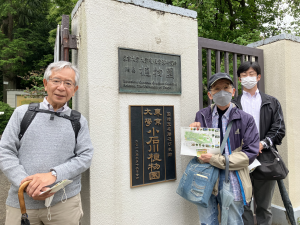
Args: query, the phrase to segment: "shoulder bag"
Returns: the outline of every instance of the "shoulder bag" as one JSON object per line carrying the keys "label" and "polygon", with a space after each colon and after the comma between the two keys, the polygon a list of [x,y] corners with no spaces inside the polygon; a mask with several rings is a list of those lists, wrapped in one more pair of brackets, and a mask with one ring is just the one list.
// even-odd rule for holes
{"label": "shoulder bag", "polygon": [[258,180],[280,180],[285,179],[289,172],[285,164],[277,150],[272,146],[270,146],[269,149],[265,149],[258,155],[257,160],[262,164],[256,168],[252,173],[254,178]]}
{"label": "shoulder bag", "polygon": [[[197,157],[194,157],[188,164],[184,173],[181,179],[178,187],[176,192],[182,197],[191,202],[195,204],[199,204],[203,207],[207,208],[209,199],[211,195],[215,184],[218,178],[219,174],[219,169],[215,167],[208,163],[201,164],[197,161]],[[222,153],[229,135],[230,130],[232,125],[232,121],[228,126],[220,149],[222,155]]]}

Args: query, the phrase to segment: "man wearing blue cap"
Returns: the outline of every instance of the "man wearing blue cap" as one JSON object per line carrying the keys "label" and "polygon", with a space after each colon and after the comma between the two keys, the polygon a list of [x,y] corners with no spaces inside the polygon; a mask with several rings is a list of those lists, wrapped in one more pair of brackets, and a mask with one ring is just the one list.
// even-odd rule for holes
{"label": "man wearing blue cap", "polygon": [[223,188],[223,182],[225,178],[225,159],[224,154],[228,155],[229,161],[229,170],[230,190],[234,197],[234,201],[229,207],[227,225],[240,225],[244,223],[242,218],[244,206],[250,202],[252,194],[252,187],[249,175],[248,167],[254,160],[258,154],[259,140],[258,132],[253,117],[239,109],[231,101],[235,91],[231,77],[225,73],[217,73],[210,78],[208,82],[209,89],[208,94],[209,99],[215,101],[212,105],[200,110],[196,115],[195,122],[189,125],[195,127],[220,128],[221,144],[226,131],[227,126],[232,120],[232,127],[229,133],[229,140],[226,144],[223,154],[202,154],[199,158],[199,163],[208,163],[220,169],[219,182],[216,182],[214,189],[208,203],[208,208],[198,206],[198,211],[201,223],[201,225],[207,224],[212,225],[219,225],[218,218],[218,209],[217,205],[222,205],[220,192]]}

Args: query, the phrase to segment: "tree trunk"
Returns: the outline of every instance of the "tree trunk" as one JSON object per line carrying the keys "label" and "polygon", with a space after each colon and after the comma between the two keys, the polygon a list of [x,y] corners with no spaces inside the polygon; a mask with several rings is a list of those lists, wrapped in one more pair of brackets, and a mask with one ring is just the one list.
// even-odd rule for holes
{"label": "tree trunk", "polygon": [[9,11],[8,16],[8,37],[11,42],[13,39],[13,18],[11,13]]}

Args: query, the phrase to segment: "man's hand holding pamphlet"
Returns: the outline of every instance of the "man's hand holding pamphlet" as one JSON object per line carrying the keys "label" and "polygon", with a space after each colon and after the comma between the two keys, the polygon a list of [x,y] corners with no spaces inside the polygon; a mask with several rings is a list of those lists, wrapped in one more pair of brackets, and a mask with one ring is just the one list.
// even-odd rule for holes
{"label": "man's hand holding pamphlet", "polygon": [[[181,155],[187,155],[200,157],[203,154],[208,154],[206,153],[215,154],[219,154],[220,152],[220,129],[218,128],[206,128],[186,127],[182,127],[181,130]],[[260,166],[260,163],[256,158],[253,163],[250,165],[248,167],[250,173],[254,171],[256,167]]]}
{"label": "man's hand holding pamphlet", "polygon": [[208,153],[212,154],[216,154],[220,153],[220,129],[218,128],[206,128],[186,127],[182,127],[181,130],[181,154],[184,155],[188,155],[200,157],[202,154],[206,154]]}

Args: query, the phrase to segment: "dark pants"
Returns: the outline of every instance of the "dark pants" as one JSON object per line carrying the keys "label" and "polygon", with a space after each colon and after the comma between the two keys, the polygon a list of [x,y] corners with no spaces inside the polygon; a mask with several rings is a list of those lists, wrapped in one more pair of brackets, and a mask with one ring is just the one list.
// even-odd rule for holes
{"label": "dark pants", "polygon": [[[276,181],[274,180],[257,180],[253,178],[250,173],[251,180],[252,182],[253,192],[256,204],[256,215],[257,225],[271,225],[272,223],[272,218],[271,205],[272,197],[274,192]],[[254,221],[253,214],[249,206],[244,206],[244,210],[243,219],[245,225],[254,225]]]}

